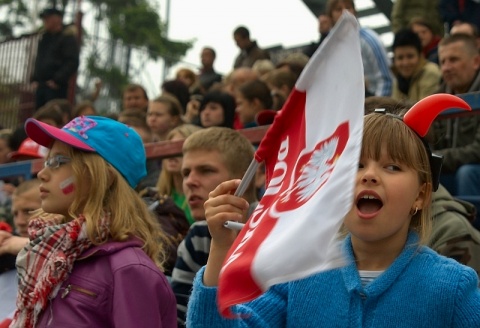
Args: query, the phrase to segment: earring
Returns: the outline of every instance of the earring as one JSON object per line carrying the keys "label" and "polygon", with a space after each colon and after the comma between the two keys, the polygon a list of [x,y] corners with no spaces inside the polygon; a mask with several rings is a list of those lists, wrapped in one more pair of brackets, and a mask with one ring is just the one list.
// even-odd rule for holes
{"label": "earring", "polygon": [[415,216],[416,215],[418,211],[418,207],[416,206],[414,211],[413,212],[412,214],[412,209],[410,212],[411,216]]}

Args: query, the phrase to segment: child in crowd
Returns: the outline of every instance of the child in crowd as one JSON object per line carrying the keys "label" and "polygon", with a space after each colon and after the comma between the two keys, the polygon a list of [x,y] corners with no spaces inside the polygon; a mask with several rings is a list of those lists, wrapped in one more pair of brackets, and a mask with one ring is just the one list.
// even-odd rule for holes
{"label": "child in crowd", "polygon": [[438,177],[439,166],[437,161],[421,138],[400,117],[382,113],[373,113],[365,117],[362,148],[356,181],[354,204],[344,220],[345,234],[343,249],[348,263],[343,267],[315,274],[304,279],[276,285],[256,300],[233,308],[238,317],[234,320],[224,319],[219,316],[215,301],[219,274],[223,261],[236,236],[236,232],[225,228],[223,224],[227,220],[238,221],[248,207],[248,202],[232,194],[241,181],[231,180],[220,184],[205,203],[205,214],[212,239],[208,263],[196,276],[188,310],[187,327],[258,327],[266,325],[276,327],[480,327],[480,294],[477,274],[470,268],[442,256],[422,245],[428,241],[430,226],[430,202],[432,190],[438,183],[431,177]]}
{"label": "child in crowd", "polygon": [[62,327],[80,325],[94,327],[171,327],[175,325],[175,298],[164,275],[160,270],[163,260],[162,250],[164,237],[144,203],[133,189],[145,173],[145,151],[140,137],[134,130],[119,122],[104,117],[82,116],[74,119],[61,129],[56,128],[33,119],[28,119],[25,125],[26,132],[33,140],[50,149],[43,168],[38,174],[40,184],[41,209],[32,216],[29,225],[30,243],[18,254],[17,263],[19,282],[16,312],[11,327]]}
{"label": "child in crowd", "polygon": [[[453,197],[443,185],[440,183],[438,189],[432,193],[431,211],[432,217],[432,228],[429,241],[426,245],[441,255],[455,259],[460,263],[472,267],[480,276],[480,232],[475,227],[477,211],[473,204],[463,200]],[[408,102],[397,101],[390,97],[379,97],[373,96],[365,99],[365,114],[373,113],[377,108],[382,108],[388,113],[399,115],[403,114],[411,107]]]}

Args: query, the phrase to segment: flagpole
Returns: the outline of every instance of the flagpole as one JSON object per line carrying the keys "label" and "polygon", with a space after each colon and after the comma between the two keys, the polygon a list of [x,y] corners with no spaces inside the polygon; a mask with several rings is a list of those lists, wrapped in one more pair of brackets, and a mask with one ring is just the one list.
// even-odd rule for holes
{"label": "flagpole", "polygon": [[246,171],[234,195],[239,197],[243,196],[251,181],[255,175],[259,164],[255,159],[253,159]]}
{"label": "flagpole", "polygon": [[[260,163],[253,159],[250,164],[245,173],[239,185],[234,194],[234,195],[239,197],[243,196],[243,195],[247,189],[256,173],[258,167]],[[232,221],[227,221],[224,223],[224,227],[234,230],[241,230],[244,224],[236,222]]]}

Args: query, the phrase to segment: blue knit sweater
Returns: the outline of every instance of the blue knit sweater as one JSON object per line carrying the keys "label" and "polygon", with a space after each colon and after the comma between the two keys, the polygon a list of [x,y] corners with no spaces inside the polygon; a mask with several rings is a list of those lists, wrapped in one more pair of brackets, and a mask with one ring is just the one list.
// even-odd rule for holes
{"label": "blue knit sweater", "polygon": [[476,273],[470,268],[462,265],[453,260],[439,255],[427,247],[417,247],[418,238],[416,234],[410,233],[405,248],[392,265],[376,279],[363,288],[354,260],[350,237],[345,238],[344,249],[350,264],[344,267],[324,272],[293,282],[273,286],[270,290],[254,301],[233,308],[233,312],[245,314],[241,319],[224,319],[219,316],[216,305],[216,288],[203,286],[204,267],[196,276],[187,314],[187,327],[351,327],[355,328],[362,327],[426,327],[430,328],[451,327],[480,327],[480,292]]}

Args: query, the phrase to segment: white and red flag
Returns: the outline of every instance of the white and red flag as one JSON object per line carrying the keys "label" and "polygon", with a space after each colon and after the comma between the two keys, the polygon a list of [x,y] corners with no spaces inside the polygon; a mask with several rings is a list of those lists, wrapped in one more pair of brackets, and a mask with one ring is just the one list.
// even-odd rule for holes
{"label": "white and red flag", "polygon": [[363,125],[364,103],[364,81],[360,47],[358,21],[346,11],[305,67],[284,107],[276,117],[261,143],[254,157],[259,162],[265,161],[267,177],[267,189],[258,206],[238,236],[223,265],[219,278],[218,301],[219,309],[223,316],[231,317],[230,307],[257,298],[272,285],[302,278],[318,272],[341,266],[344,262],[339,245],[337,233],[345,216],[352,206],[355,179],[360,154]]}

